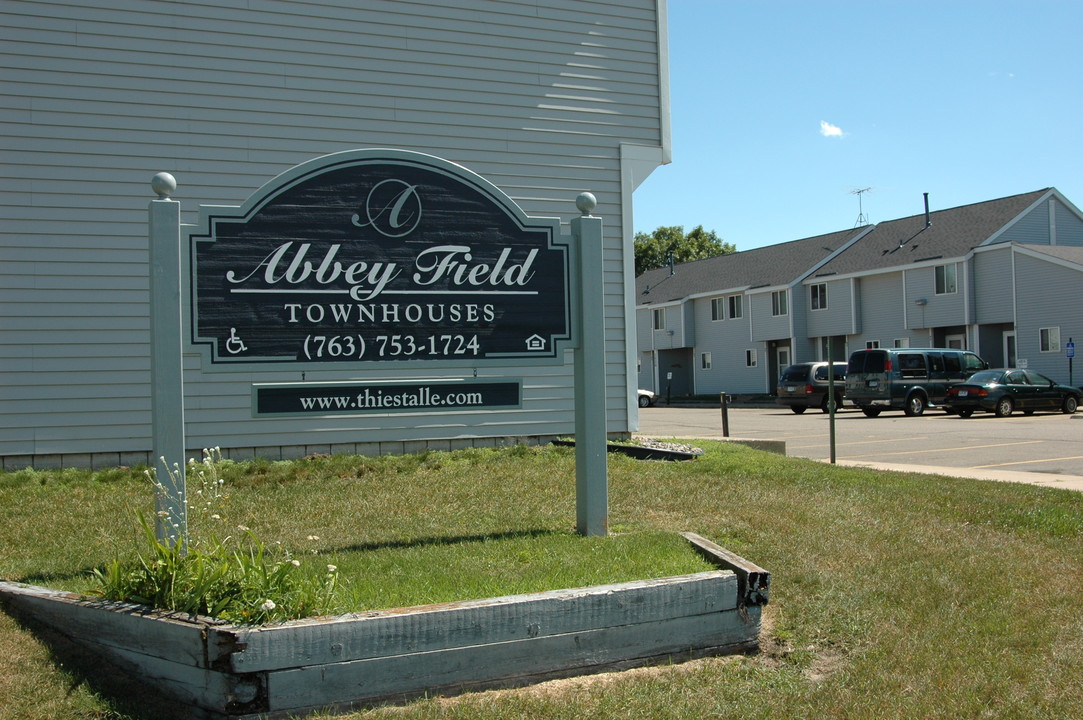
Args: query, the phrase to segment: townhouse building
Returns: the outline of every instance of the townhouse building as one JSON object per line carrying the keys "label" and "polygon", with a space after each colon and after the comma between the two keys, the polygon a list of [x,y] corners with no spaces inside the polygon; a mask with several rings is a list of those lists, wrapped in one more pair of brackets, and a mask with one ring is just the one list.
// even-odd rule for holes
{"label": "townhouse building", "polygon": [[639,384],[643,387],[670,394],[774,393],[780,370],[790,363],[828,359],[843,360],[855,349],[878,347],[958,347],[975,351],[994,366],[1025,366],[1062,382],[1081,383],[1078,375],[1070,379],[1066,342],[1083,334],[1083,213],[1055,188],[1046,189],[900,219],[650,271],[637,278],[636,291]]}

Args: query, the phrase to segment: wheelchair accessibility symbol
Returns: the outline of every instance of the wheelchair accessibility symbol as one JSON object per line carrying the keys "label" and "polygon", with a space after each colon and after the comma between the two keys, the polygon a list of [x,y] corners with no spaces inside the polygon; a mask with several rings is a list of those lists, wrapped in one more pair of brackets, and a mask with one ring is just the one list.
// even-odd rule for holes
{"label": "wheelchair accessibility symbol", "polygon": [[230,329],[230,336],[226,341],[225,345],[227,352],[233,355],[246,351],[247,347],[237,334],[236,327]]}

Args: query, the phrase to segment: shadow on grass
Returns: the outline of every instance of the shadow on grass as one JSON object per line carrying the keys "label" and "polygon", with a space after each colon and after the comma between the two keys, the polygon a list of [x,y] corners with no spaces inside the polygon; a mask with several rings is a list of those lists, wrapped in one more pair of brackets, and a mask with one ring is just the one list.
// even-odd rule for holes
{"label": "shadow on grass", "polygon": [[78,570],[63,572],[34,573],[12,578],[3,578],[10,582],[47,587],[61,586],[73,580],[90,578],[96,568],[84,568]]}
{"label": "shadow on grass", "polygon": [[86,648],[75,642],[68,636],[38,621],[29,613],[20,612],[0,600],[0,610],[12,617],[20,629],[30,634],[44,646],[49,654],[49,660],[68,678],[68,695],[85,686],[108,708],[106,713],[93,715],[100,720],[178,720],[191,717],[191,709],[182,707],[164,698],[150,681],[140,679],[138,673],[121,666],[102,654]]}
{"label": "shadow on grass", "polygon": [[408,549],[424,547],[446,546],[493,541],[524,539],[553,536],[563,536],[573,534],[568,532],[550,529],[529,529],[531,530],[510,531],[469,535],[447,536],[432,536],[420,538],[410,538],[364,543],[360,543],[325,549],[326,552],[367,552],[391,549]]}

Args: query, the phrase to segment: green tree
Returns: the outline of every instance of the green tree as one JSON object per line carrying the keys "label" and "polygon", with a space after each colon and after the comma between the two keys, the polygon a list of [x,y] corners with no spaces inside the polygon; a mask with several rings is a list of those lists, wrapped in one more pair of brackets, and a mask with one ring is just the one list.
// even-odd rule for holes
{"label": "green tree", "polygon": [[671,257],[675,263],[686,262],[736,252],[736,247],[731,243],[724,242],[714,231],[706,231],[701,224],[685,234],[683,226],[661,226],[651,233],[637,232],[634,238],[634,250],[635,272],[637,276],[648,270],[668,265]]}

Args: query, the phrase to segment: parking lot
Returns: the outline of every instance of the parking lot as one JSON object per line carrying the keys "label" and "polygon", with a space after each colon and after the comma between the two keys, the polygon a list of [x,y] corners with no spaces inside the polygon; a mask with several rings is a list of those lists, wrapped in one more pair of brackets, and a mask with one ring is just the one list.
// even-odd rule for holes
{"label": "parking lot", "polygon": [[[886,412],[876,418],[867,418],[859,411],[847,408],[835,415],[835,457],[838,462],[875,463],[1038,473],[1083,477],[1083,414],[1044,413],[997,418],[990,414],[978,414],[966,420],[934,409],[919,417],[906,417],[900,412]],[[797,416],[785,408],[773,407],[729,407],[729,437],[736,438],[784,440],[788,456],[829,459],[831,452],[829,415],[812,410]],[[658,406],[640,410],[640,435],[656,437],[723,438],[721,409]]]}

